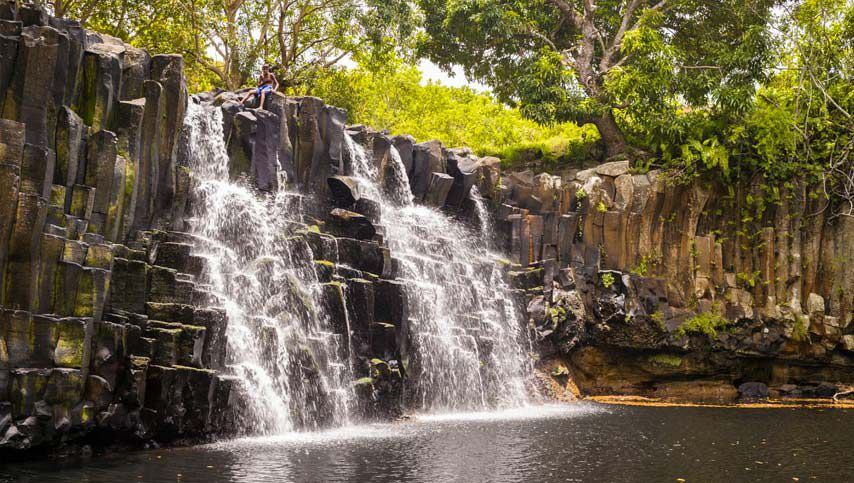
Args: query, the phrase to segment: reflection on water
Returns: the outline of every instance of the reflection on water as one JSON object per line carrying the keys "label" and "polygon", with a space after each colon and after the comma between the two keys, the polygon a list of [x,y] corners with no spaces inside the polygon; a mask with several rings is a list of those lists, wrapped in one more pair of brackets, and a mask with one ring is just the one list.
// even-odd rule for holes
{"label": "reflection on water", "polygon": [[633,407],[575,404],[564,406],[545,406],[500,412],[421,416],[402,423],[348,427],[318,433],[296,433],[279,437],[248,438],[191,448],[159,450],[97,458],[86,464],[49,462],[0,466],[0,480],[113,482],[118,481],[220,481],[251,482],[284,481],[389,481],[422,482],[612,481],[617,482],[676,481],[679,477],[689,482],[776,481],[854,481],[854,453],[850,450],[854,426],[851,409],[741,409],[678,407]]}

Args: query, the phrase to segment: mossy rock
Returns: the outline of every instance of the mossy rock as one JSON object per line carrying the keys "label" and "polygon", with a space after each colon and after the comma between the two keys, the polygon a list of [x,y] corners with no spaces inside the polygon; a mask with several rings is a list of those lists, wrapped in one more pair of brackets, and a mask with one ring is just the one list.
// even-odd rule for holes
{"label": "mossy rock", "polygon": [[56,347],[54,351],[54,362],[58,367],[73,368],[82,368],[88,363],[86,347],[90,344],[91,335],[87,329],[88,325],[86,319],[72,318],[67,318],[59,320],[56,327],[57,337]]}
{"label": "mossy rock", "polygon": [[86,252],[84,264],[87,266],[109,270],[111,269],[113,260],[113,253],[112,248],[108,245],[90,245]]}
{"label": "mossy rock", "polygon": [[81,371],[77,369],[53,369],[48,377],[44,399],[50,404],[58,404],[70,408],[80,401],[84,392],[85,380]]}
{"label": "mossy rock", "polygon": [[377,358],[370,359],[370,369],[372,378],[379,379],[383,379],[389,377],[391,374],[391,369],[388,363],[382,360]]}
{"label": "mossy rock", "polygon": [[357,389],[360,388],[368,387],[372,388],[374,383],[374,379],[371,377],[364,377],[357,379],[353,384]]}
{"label": "mossy rock", "polygon": [[152,362],[156,365],[168,367],[178,363],[179,343],[181,335],[181,329],[170,329],[154,327],[150,327],[146,332],[146,336],[156,340],[154,352],[154,356]]}
{"label": "mossy rock", "polygon": [[12,404],[12,414],[16,419],[31,415],[35,402],[43,399],[51,369],[16,369],[11,372],[11,383],[10,400]]}
{"label": "mossy rock", "polygon": [[654,365],[667,367],[676,368],[681,366],[683,361],[682,357],[677,355],[671,354],[656,354],[648,357],[648,362]]}
{"label": "mossy rock", "polygon": [[67,190],[65,186],[53,184],[51,187],[49,203],[52,206],[64,207],[65,203],[66,195],[66,190]]}

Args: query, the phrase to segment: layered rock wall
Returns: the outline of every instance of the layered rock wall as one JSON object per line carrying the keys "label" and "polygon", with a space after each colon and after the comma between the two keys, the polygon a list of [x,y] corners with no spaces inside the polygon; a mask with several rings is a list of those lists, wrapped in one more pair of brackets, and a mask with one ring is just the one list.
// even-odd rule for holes
{"label": "layered rock wall", "polygon": [[182,126],[187,97],[181,56],[150,55],[110,37],[84,30],[74,22],[49,17],[35,5],[0,4],[0,289],[0,449],[33,447],[101,433],[141,440],[197,436],[228,427],[223,409],[228,405],[233,381],[213,370],[223,368],[225,316],[221,311],[206,309],[205,292],[192,281],[201,269],[181,234],[151,230],[181,225],[188,193],[190,173],[179,161],[178,136]]}
{"label": "layered rock wall", "polygon": [[731,192],[725,187],[702,182],[674,183],[664,172],[632,173],[627,162],[612,162],[561,177],[525,172],[507,174],[495,198],[514,268],[511,274],[523,288],[529,289],[530,314],[548,351],[573,358],[583,387],[593,392],[655,392],[654,386],[682,380],[714,379],[728,383],[754,379],[775,385],[850,382],[854,379],[854,328],[851,324],[854,301],[854,280],[848,267],[854,258],[854,225],[850,218],[828,219],[822,200],[810,195],[819,188],[794,181],[779,191],[756,182]]}

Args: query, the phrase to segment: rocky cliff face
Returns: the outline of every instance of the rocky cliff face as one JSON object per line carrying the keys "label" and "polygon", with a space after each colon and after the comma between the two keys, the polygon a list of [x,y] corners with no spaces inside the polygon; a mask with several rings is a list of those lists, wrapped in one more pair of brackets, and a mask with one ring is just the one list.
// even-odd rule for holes
{"label": "rocky cliff face", "polygon": [[99,433],[145,439],[199,436],[215,428],[227,429],[226,412],[234,380],[215,371],[221,368],[223,313],[204,308],[205,291],[193,286],[192,277],[200,269],[180,234],[151,230],[181,226],[186,204],[190,173],[180,165],[178,142],[187,98],[180,56],[153,56],[108,37],[84,30],[74,22],[51,18],[35,6],[0,3],[0,278],[0,448],[27,448]]}
{"label": "rocky cliff face", "polygon": [[[114,38],[87,31],[74,22],[50,17],[36,6],[0,2],[0,369],[0,451],[50,447],[73,441],[172,441],[246,432],[245,387],[229,365],[227,331],[228,319],[206,279],[208,260],[195,254],[200,242],[188,229],[195,201],[185,118],[189,102],[214,102],[221,108],[231,177],[248,181],[262,198],[283,183],[308,195],[294,197],[302,206],[294,219],[285,221],[290,253],[313,266],[321,295],[320,304],[339,334],[348,334],[358,415],[370,418],[390,418],[401,412],[409,353],[408,298],[413,282],[396,278],[401,268],[384,241],[378,202],[360,194],[358,184],[343,174],[353,172],[353,158],[344,154],[345,112],[314,98],[271,97],[264,109],[244,109],[230,92],[188,98],[180,56],[151,56]],[[498,180],[497,166],[432,142],[417,144],[410,137],[392,137],[358,126],[345,131],[365,147],[383,185],[390,183],[392,147],[399,153],[417,201],[471,217],[474,203],[468,194],[476,178]],[[303,345],[293,351],[302,381],[318,380],[319,356]],[[324,423],[325,408],[315,403],[319,415],[296,415],[307,427]],[[425,234],[425,240],[441,248],[441,234]]]}
{"label": "rocky cliff face", "polygon": [[829,219],[809,194],[815,188],[793,181],[771,204],[761,201],[765,195],[759,182],[731,194],[724,186],[671,183],[663,172],[632,173],[627,162],[614,162],[560,177],[526,172],[506,174],[494,195],[513,267],[510,275],[528,295],[528,312],[545,352],[560,358],[570,369],[583,393],[622,393],[667,396],[692,395],[728,399],[737,395],[734,385],[753,380],[781,388],[784,394],[832,393],[832,385],[854,381],[854,328],[851,324],[854,301],[854,280],[848,267],[854,258],[854,222],[849,218]]}

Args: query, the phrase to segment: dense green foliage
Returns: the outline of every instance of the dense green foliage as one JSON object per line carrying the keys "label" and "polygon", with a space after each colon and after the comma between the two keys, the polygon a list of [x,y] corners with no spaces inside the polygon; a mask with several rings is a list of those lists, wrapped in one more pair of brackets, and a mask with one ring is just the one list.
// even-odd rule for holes
{"label": "dense green foliage", "polygon": [[687,320],[675,330],[675,334],[679,337],[691,334],[704,334],[712,339],[717,338],[719,331],[723,331],[729,329],[733,323],[721,315],[715,310],[699,314]]}
{"label": "dense green foliage", "polygon": [[854,164],[850,156],[854,141],[854,120],[851,115],[854,110],[854,4],[848,0],[806,0],[795,5],[789,5],[779,24],[780,49],[778,54],[779,66],[757,93],[755,104],[743,123],[726,127],[719,134],[734,159],[736,168],[745,173],[759,172],[768,179],[791,186],[794,179],[820,182],[833,214],[854,215]]}
{"label": "dense green foliage", "polygon": [[624,1],[571,0],[419,0],[426,15],[426,37],[421,50],[442,66],[462,64],[470,76],[491,86],[502,101],[520,103],[524,114],[541,122],[572,120],[596,125],[612,155],[624,153],[627,140],[638,148],[656,149],[660,144],[687,141],[698,122],[725,122],[742,113],[750,104],[754,84],[763,79],[769,59],[769,42],[765,31],[771,0],[632,0]]}
{"label": "dense green foliage", "polygon": [[50,4],[56,14],[80,20],[86,27],[115,36],[156,53],[181,53],[185,58],[191,86],[195,90],[205,90],[214,86],[235,89],[253,82],[253,74],[263,62],[271,64],[284,89],[308,85],[349,55],[383,55],[390,51],[409,52],[414,29],[418,24],[416,11],[408,0],[149,0],[138,2],[123,0],[52,0]]}
{"label": "dense green foliage", "polygon": [[[821,188],[806,195],[827,201],[833,215],[854,215],[854,167],[850,155],[854,140],[852,68],[854,61],[854,4],[851,0],[194,0],[188,1],[54,0],[48,3],[56,14],[80,19],[88,27],[125,39],[154,53],[177,52],[185,56],[192,91],[252,85],[254,72],[262,62],[272,63],[286,93],[318,95],[350,111],[350,120],[395,133],[410,133],[420,140],[437,138],[449,145],[469,146],[480,154],[495,154],[510,162],[538,160],[556,164],[615,155],[632,157],[638,169],[661,167],[669,169],[673,180],[701,177],[731,186],[757,179],[765,180],[766,195],[748,200],[758,211],[797,189],[796,179]],[[493,96],[468,89],[421,83],[415,53],[428,57],[445,69],[461,64],[469,78],[490,86]]]}
{"label": "dense green foliage", "polygon": [[668,168],[675,180],[704,176],[736,188],[742,183],[763,179],[766,195],[752,201],[759,206],[780,201],[782,189],[792,190],[799,180],[822,187],[825,192],[810,195],[827,200],[833,214],[854,215],[854,164],[849,157],[854,140],[852,68],[854,64],[854,4],[849,0],[749,1],[713,0],[607,1],[587,0],[419,0],[425,15],[426,34],[421,52],[445,67],[462,64],[468,75],[491,86],[502,101],[521,106],[521,113],[542,123],[570,120],[596,124],[611,154],[626,153],[642,168],[652,166]]}
{"label": "dense green foliage", "polygon": [[523,117],[518,109],[508,107],[495,101],[492,97],[466,87],[456,88],[434,83],[422,83],[422,73],[415,67],[404,63],[399,59],[389,58],[378,64],[365,61],[357,68],[336,70],[315,82],[309,93],[348,110],[349,122],[365,124],[395,134],[411,134],[419,141],[438,139],[450,146],[465,146],[482,155],[495,155],[510,163],[536,159],[554,163],[587,160],[594,154],[598,137],[594,129],[580,128],[572,123],[567,123],[544,126]]}

